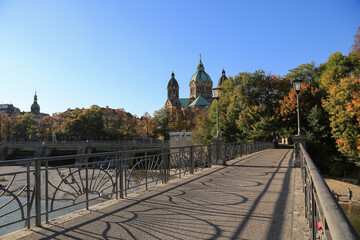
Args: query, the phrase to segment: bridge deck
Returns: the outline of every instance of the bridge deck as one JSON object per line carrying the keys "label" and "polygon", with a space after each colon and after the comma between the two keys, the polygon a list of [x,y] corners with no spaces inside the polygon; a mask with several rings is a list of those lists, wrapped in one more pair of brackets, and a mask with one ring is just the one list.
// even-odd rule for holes
{"label": "bridge deck", "polygon": [[[77,218],[69,216],[67,221],[54,220],[40,228],[36,228],[16,233],[15,236],[30,239],[52,238],[61,239],[304,239],[309,238],[305,235],[306,223],[302,219],[303,195],[301,189],[300,170],[291,167],[293,155],[293,151],[289,149],[272,149],[252,154],[229,162],[229,166],[216,166],[212,168],[165,185],[155,187],[149,191],[118,201],[113,201],[105,207],[98,207]],[[14,239],[14,234],[8,238]]]}

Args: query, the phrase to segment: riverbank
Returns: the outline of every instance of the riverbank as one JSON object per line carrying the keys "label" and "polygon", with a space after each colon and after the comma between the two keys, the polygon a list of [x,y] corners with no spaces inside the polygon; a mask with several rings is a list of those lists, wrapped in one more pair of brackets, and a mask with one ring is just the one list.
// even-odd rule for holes
{"label": "riverbank", "polygon": [[352,190],[353,194],[352,204],[360,206],[360,186],[346,182],[329,178],[325,178],[325,180],[330,190],[334,190],[339,196],[339,203],[344,204],[348,204],[348,197],[347,192],[349,187]]}

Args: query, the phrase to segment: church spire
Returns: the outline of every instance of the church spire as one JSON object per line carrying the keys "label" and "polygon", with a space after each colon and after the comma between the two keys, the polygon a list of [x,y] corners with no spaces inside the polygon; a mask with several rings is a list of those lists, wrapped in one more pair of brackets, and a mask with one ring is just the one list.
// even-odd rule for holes
{"label": "church spire", "polygon": [[202,62],[201,59],[201,53],[200,55],[200,59],[197,69],[199,73],[200,71],[203,72],[204,71],[204,67]]}

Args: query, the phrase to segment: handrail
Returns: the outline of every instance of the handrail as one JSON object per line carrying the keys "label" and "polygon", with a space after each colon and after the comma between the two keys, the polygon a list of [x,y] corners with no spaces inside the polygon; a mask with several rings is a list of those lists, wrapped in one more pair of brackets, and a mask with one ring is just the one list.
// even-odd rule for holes
{"label": "handrail", "polygon": [[[243,143],[222,143],[217,146],[213,144],[205,145],[194,145],[178,147],[155,148],[136,150],[127,150],[110,152],[60,156],[0,161],[0,167],[10,166],[7,172],[0,173],[0,199],[7,203],[0,206],[0,210],[6,212],[0,216],[0,231],[15,223],[25,222],[25,227],[30,227],[30,219],[35,219],[35,225],[40,226],[43,215],[47,223],[52,212],[72,211],[72,207],[85,203],[87,210],[90,204],[115,198],[124,198],[129,192],[141,191],[159,183],[167,183],[170,179],[179,178],[186,174],[192,174],[198,170],[209,168],[214,164],[220,164],[224,161],[272,147],[272,145],[262,143],[244,144],[251,149],[242,149]],[[19,215],[12,219],[6,219],[4,224],[4,215],[18,211],[23,212],[25,216]],[[11,203],[18,206],[12,210],[4,207]]]}
{"label": "handrail", "polygon": [[[360,239],[353,227],[344,213],[328,187],[319,170],[314,163],[302,144],[300,144],[301,153],[304,158],[303,167],[308,173],[302,176],[309,177],[309,179],[304,179],[305,183],[304,187],[305,195],[307,190],[311,195],[312,204],[309,204],[311,214],[313,218],[310,225],[313,229],[313,239],[316,239],[316,224],[319,220],[321,221],[322,229],[326,231],[322,233],[325,239],[336,239],[349,240]],[[311,180],[310,184],[306,181],[307,180]],[[310,201],[310,197],[306,200]],[[312,189],[305,189],[310,188]]]}

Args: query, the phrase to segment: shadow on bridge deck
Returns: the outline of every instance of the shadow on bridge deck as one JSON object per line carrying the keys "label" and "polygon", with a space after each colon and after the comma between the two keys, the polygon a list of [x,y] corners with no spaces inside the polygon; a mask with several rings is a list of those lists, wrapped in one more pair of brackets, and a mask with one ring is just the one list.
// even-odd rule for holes
{"label": "shadow on bridge deck", "polygon": [[52,220],[41,228],[33,228],[29,230],[23,230],[6,236],[7,239],[21,238],[28,239],[141,239],[294,239],[293,232],[293,221],[295,174],[295,170],[291,167],[293,155],[291,149],[273,149],[252,154],[245,157],[230,161],[228,167],[218,166],[214,167],[165,185],[154,187],[149,191],[120,200],[94,207],[90,211],[82,210],[75,219],[75,214]]}

